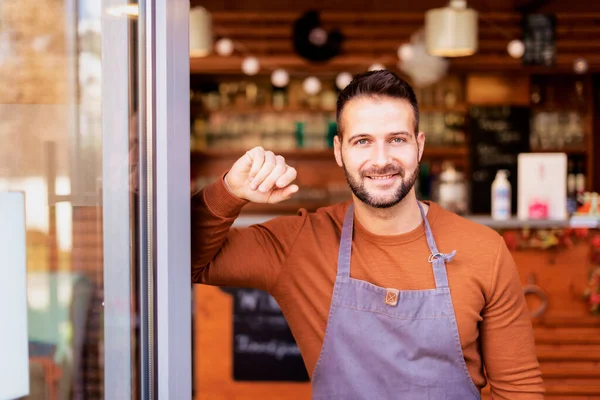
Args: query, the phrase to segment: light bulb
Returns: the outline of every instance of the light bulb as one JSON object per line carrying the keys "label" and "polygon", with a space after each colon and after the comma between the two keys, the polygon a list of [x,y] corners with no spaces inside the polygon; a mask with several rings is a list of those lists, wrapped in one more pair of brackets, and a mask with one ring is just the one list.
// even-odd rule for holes
{"label": "light bulb", "polygon": [[337,75],[336,80],[335,82],[338,89],[342,90],[352,81],[353,77],[350,73],[346,72],[341,72],[341,73]]}
{"label": "light bulb", "polygon": [[381,70],[385,70],[386,69],[385,66],[379,63],[375,63],[370,66],[368,70],[371,71]]}
{"label": "light bulb", "polygon": [[289,75],[285,70],[281,69],[276,69],[271,75],[271,81],[274,86],[279,87],[285,87],[289,82]]}
{"label": "light bulb", "polygon": [[234,46],[233,41],[227,38],[223,38],[218,40],[215,46],[215,49],[218,54],[222,56],[228,56],[232,54],[234,49]]}
{"label": "light bulb", "polygon": [[400,46],[399,47],[397,51],[398,58],[403,61],[408,61],[413,58],[414,52],[413,47],[409,44],[405,43]]}
{"label": "light bulb", "polygon": [[517,39],[510,41],[507,46],[507,51],[511,57],[516,58],[521,58],[523,55],[525,51],[525,46],[523,42],[520,40]]}
{"label": "light bulb", "polygon": [[312,29],[309,34],[309,41],[313,44],[317,46],[322,46],[326,43],[328,35],[326,31],[322,28],[321,27],[317,27],[313,29]]}
{"label": "light bulb", "polygon": [[583,58],[577,58],[574,62],[573,66],[574,70],[577,74],[583,74],[587,72],[588,70],[588,61]]}
{"label": "light bulb", "polygon": [[243,60],[242,65],[242,70],[245,74],[249,75],[253,75],[257,74],[260,68],[260,65],[258,59],[254,57],[248,57]]}
{"label": "light bulb", "polygon": [[321,83],[319,79],[315,77],[312,76],[307,78],[303,81],[303,87],[304,91],[308,94],[313,95],[317,93],[321,90]]}

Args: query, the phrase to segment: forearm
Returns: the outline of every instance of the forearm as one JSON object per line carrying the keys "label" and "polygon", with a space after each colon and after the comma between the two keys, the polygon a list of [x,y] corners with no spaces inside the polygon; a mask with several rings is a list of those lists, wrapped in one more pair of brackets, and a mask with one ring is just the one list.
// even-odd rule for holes
{"label": "forearm", "polygon": [[505,344],[502,348],[491,348],[490,337],[495,335],[486,334],[488,345],[484,346],[484,352],[487,351],[486,362],[486,371],[490,382],[491,390],[494,400],[543,400],[545,391],[540,367],[536,355],[536,350],[531,327],[528,321],[522,320],[512,324],[508,329],[498,328],[498,334],[505,334],[502,340]]}
{"label": "forearm", "polygon": [[486,371],[494,400],[540,400],[544,398],[544,387],[539,364],[537,358],[531,319],[528,311],[518,273],[511,255],[503,241],[501,241],[488,295],[488,303],[484,311],[481,332],[482,349]]}
{"label": "forearm", "polygon": [[193,196],[192,195],[191,226],[192,273],[195,278],[214,259],[226,240],[232,225],[247,201],[235,198],[227,190],[221,176],[219,180],[207,186]]}

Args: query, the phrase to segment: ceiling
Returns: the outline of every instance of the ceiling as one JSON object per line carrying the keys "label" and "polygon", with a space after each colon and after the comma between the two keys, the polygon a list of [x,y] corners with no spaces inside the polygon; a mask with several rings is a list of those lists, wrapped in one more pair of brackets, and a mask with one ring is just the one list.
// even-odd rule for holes
{"label": "ceiling", "polygon": [[[193,0],[192,6],[201,4],[211,12],[214,32],[217,37],[230,37],[244,50],[231,57],[211,56],[191,61],[192,73],[233,73],[240,71],[240,64],[244,55],[253,55],[260,58],[262,66],[282,67],[304,72],[347,70],[352,68],[365,69],[365,63],[377,61],[387,65],[394,65],[398,62],[397,49],[402,43],[409,42],[412,35],[424,25],[424,12],[429,9],[445,5],[446,1],[434,0],[405,1],[373,0],[369,1],[347,0],[305,0],[301,2],[289,0],[250,1],[236,0],[205,0],[201,2]],[[522,13],[515,11],[527,6],[531,11],[557,13],[556,39],[557,65],[571,72],[573,61],[579,57],[586,57],[592,70],[600,70],[600,1],[591,2],[572,0],[474,0],[467,3],[479,11],[479,48],[476,55],[452,60],[451,64],[454,68],[473,69],[517,69],[522,67],[521,62],[510,57],[506,50],[508,41],[521,38],[521,23]],[[313,6],[321,11],[321,21],[325,29],[339,28],[344,36],[341,54],[322,66],[304,62],[295,53],[292,42],[292,26],[295,20]]]}
{"label": "ceiling", "polygon": [[[445,6],[449,1],[443,0],[398,1],[382,0],[304,0],[300,1],[294,0],[191,0],[191,6],[203,6],[212,12],[221,11],[258,11],[262,12],[275,11],[303,11],[310,9],[337,11],[382,12],[388,11],[407,12],[424,12],[432,8]],[[482,12],[519,12],[523,11],[538,12],[600,12],[600,2],[595,0],[467,0],[468,6]]]}

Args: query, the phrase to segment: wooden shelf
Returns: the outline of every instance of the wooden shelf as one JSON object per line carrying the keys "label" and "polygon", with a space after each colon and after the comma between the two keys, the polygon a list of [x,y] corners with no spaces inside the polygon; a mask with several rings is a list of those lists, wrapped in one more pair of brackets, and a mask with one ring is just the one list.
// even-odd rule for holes
{"label": "wooden shelf", "polygon": [[254,114],[277,113],[302,113],[325,114],[331,114],[335,113],[335,109],[331,110],[319,108],[302,107],[294,106],[287,106],[283,108],[277,108],[269,106],[262,106],[258,107],[235,107],[212,110],[208,111],[212,114],[231,115],[250,115]]}
{"label": "wooden shelf", "polygon": [[469,153],[468,146],[427,146],[426,144],[423,154],[423,158],[460,158],[467,157]]}
{"label": "wooden shelf", "polygon": [[444,113],[468,113],[468,104],[458,104],[451,107],[442,106],[438,106],[420,105],[419,110],[420,113],[437,113],[435,112]]}
{"label": "wooden shelf", "polygon": [[[326,114],[331,114],[335,113],[335,109],[327,109],[296,106],[288,106],[281,108],[277,108],[270,106],[246,107],[248,106],[237,106],[235,107],[226,107],[221,109],[209,110],[210,114],[239,115],[247,115],[269,113],[303,113]],[[464,113],[468,112],[468,107],[465,103],[451,107],[441,106],[419,106],[419,113]]]}
{"label": "wooden shelf", "polygon": [[[321,77],[334,77],[338,72],[346,71],[353,73],[365,72],[370,64],[374,62],[373,54],[347,54],[338,56],[325,63],[311,63],[294,54],[264,55],[258,54],[261,66],[258,76],[269,76],[274,69],[285,68],[292,74],[296,76],[308,76],[315,73]],[[485,71],[513,71],[531,74],[552,74],[572,72],[573,62],[582,55],[578,53],[557,53],[556,65],[552,67],[524,66],[521,61],[513,58],[506,54],[486,53],[479,53],[468,57],[453,59],[450,67],[452,72]],[[229,74],[243,76],[241,69],[243,57],[238,55],[226,57],[215,55],[210,55],[205,58],[190,58],[190,74]],[[397,71],[397,55],[391,51],[380,56],[377,60],[391,69]],[[586,56],[589,67],[588,73],[600,71],[600,55],[591,53]]]}
{"label": "wooden shelf", "polygon": [[586,111],[586,104],[579,107],[574,106],[570,105],[571,106],[564,106],[559,104],[555,106],[547,106],[533,105],[530,107],[532,114],[543,113],[553,113],[557,112],[566,113],[572,112],[580,114],[584,114]]}
{"label": "wooden shelf", "polygon": [[[334,154],[333,149],[306,149],[284,150],[272,150],[276,153],[290,159],[325,159],[332,158]],[[444,147],[440,146],[426,146],[423,155],[424,158],[458,158],[467,157],[469,153],[467,146]],[[235,150],[217,149],[209,149],[207,150],[200,150],[192,151],[191,155],[192,159],[204,159],[208,160],[215,159],[225,159],[238,158],[242,156],[246,150],[244,149]]]}
{"label": "wooden shelf", "polygon": [[[334,154],[332,148],[330,149],[308,149],[286,150],[272,150],[277,154],[281,155],[286,158],[317,159],[332,158]],[[191,155],[192,159],[197,158],[195,159],[201,158],[209,160],[212,159],[221,159],[240,158],[248,149],[231,150],[221,149],[209,149],[207,150],[202,150],[192,151]]]}
{"label": "wooden shelf", "polygon": [[535,149],[531,151],[534,153],[565,153],[568,155],[584,155],[587,153],[587,149],[582,147],[575,147],[571,148],[559,148],[553,149],[555,148],[545,149]]}

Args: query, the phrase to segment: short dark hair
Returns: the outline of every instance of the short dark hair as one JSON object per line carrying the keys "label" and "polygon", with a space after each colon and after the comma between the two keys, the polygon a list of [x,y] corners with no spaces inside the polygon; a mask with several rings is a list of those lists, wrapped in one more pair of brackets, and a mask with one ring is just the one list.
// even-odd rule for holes
{"label": "short dark hair", "polygon": [[371,97],[376,98],[387,97],[407,100],[413,108],[414,114],[414,134],[417,135],[419,126],[419,111],[417,99],[413,89],[410,84],[389,70],[377,70],[363,73],[356,76],[353,79],[339,94],[337,102],[336,117],[338,128],[338,136],[342,134],[341,117],[344,108],[348,101],[356,97]]}

